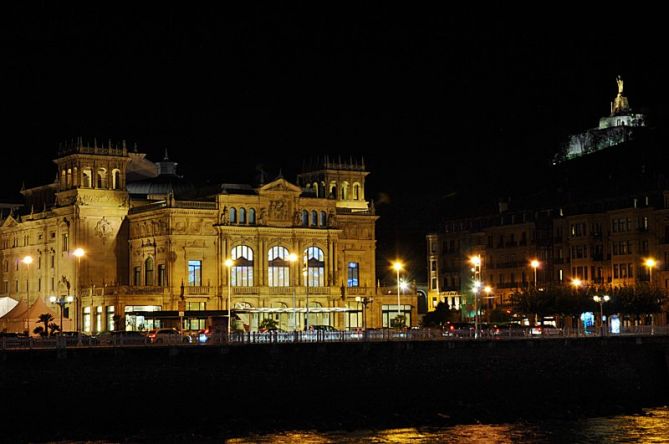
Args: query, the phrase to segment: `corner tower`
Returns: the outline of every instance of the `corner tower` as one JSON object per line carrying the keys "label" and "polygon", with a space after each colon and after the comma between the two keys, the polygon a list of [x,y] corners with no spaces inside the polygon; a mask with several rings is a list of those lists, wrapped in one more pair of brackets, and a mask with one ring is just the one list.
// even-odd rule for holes
{"label": "corner tower", "polygon": [[347,209],[353,212],[369,211],[368,201],[365,200],[365,179],[368,174],[363,159],[359,161],[350,158],[348,162],[344,161],[340,157],[336,160],[327,157],[317,160],[303,167],[303,172],[298,175],[298,184],[316,197],[321,198],[336,199],[336,208]]}

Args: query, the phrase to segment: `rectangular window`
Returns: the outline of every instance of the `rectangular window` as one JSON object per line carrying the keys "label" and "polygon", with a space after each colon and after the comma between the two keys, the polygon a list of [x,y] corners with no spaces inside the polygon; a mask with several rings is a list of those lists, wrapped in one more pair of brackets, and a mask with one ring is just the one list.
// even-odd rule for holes
{"label": "rectangular window", "polygon": [[186,310],[189,311],[202,311],[206,310],[206,302],[187,302],[186,305]]}
{"label": "rectangular window", "polygon": [[115,317],[115,307],[113,306],[107,306],[106,309],[106,313],[107,331],[113,331],[116,329],[115,326],[114,315]]}
{"label": "rectangular window", "polygon": [[83,322],[83,328],[85,332],[91,332],[91,307],[84,307]]}
{"label": "rectangular window", "polygon": [[66,233],[62,235],[62,250],[63,252],[67,252],[69,249],[69,235]]}
{"label": "rectangular window", "polygon": [[38,257],[38,269],[41,269],[42,263],[42,257],[40,254]]}
{"label": "rectangular window", "polygon": [[134,275],[133,284],[136,286],[140,286],[141,284],[141,267],[137,266],[139,267],[134,267]]}
{"label": "rectangular window", "polygon": [[51,255],[50,258],[50,266],[52,269],[55,268],[55,255]]}
{"label": "rectangular window", "polygon": [[431,288],[432,290],[436,290],[437,288],[437,280],[436,278],[432,278],[431,281]]}
{"label": "rectangular window", "polygon": [[190,286],[201,286],[202,278],[202,261],[198,260],[188,260],[188,282]]}
{"label": "rectangular window", "polygon": [[18,293],[19,291],[19,281],[17,280],[15,280],[15,292]]}
{"label": "rectangular window", "polygon": [[436,265],[436,261],[431,261],[431,271],[435,272],[437,268]]}
{"label": "rectangular window", "polygon": [[359,287],[359,263],[355,262],[348,262],[348,287]]}
{"label": "rectangular window", "polygon": [[37,290],[40,291],[41,291],[41,278],[38,278],[38,286]]}
{"label": "rectangular window", "polygon": [[165,265],[163,264],[159,264],[158,267],[158,281],[157,285],[160,286],[166,286],[166,272]]}
{"label": "rectangular window", "polygon": [[96,319],[95,326],[96,332],[101,332],[102,330],[102,306],[97,306],[96,309]]}

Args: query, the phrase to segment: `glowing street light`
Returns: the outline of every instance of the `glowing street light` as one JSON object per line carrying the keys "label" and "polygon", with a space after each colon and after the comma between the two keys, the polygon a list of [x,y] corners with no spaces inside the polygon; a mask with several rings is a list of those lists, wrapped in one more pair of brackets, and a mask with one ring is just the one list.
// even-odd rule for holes
{"label": "glowing street light", "polygon": [[605,295],[601,297],[597,295],[596,295],[592,297],[595,302],[600,304],[600,311],[601,333],[602,337],[605,333],[604,325],[603,308],[603,304],[604,302],[608,302],[611,298],[607,295]]}
{"label": "glowing street light", "polygon": [[70,295],[58,297],[54,296],[49,296],[49,302],[60,305],[60,330],[63,331],[63,315],[64,305],[74,302],[74,298],[71,294]]}
{"label": "glowing street light", "polygon": [[582,285],[582,281],[578,278],[574,278],[573,280],[572,278],[571,285],[576,289],[577,289]]}
{"label": "glowing street light", "polygon": [[75,268],[75,279],[74,277],[75,289],[74,294],[76,301],[76,322],[77,332],[80,333],[81,329],[81,299],[79,293],[79,280],[80,266],[81,258],[85,255],[85,251],[81,248],[76,248],[72,253],[77,259],[77,264]]}
{"label": "glowing street light", "polygon": [[652,285],[652,270],[657,264],[656,260],[652,258],[648,258],[644,261],[644,265],[648,268],[649,276],[649,285]]}
{"label": "glowing street light", "polygon": [[27,269],[26,290],[27,307],[26,314],[26,329],[29,335],[29,321],[30,299],[30,291],[29,287],[30,273],[30,266],[33,262],[32,256],[28,255],[21,260],[26,265]]}
{"label": "glowing street light", "polygon": [[227,306],[227,313],[228,317],[227,324],[227,340],[230,341],[231,327],[231,269],[235,262],[229,258],[225,260],[224,264],[227,268],[228,272],[228,283]]}
{"label": "glowing street light", "polygon": [[530,266],[533,268],[534,272],[534,283],[535,289],[537,286],[537,268],[539,268],[541,264],[537,259],[533,259],[532,261],[531,259]]}
{"label": "glowing street light", "polygon": [[[293,284],[292,294],[293,316],[293,331],[297,330],[296,304],[296,286],[297,285]],[[290,253],[288,257],[289,262],[293,265],[290,270],[294,269],[294,264],[298,261],[298,256],[294,253]],[[293,276],[293,280],[295,279]]]}
{"label": "glowing street light", "polygon": [[[399,316],[401,316],[400,311],[400,291],[401,287],[400,276],[400,271],[403,270],[403,263],[399,261],[395,261],[392,265],[392,268],[396,271],[397,285],[397,308],[398,324],[399,322]],[[389,327],[390,325],[390,317],[389,319]]]}

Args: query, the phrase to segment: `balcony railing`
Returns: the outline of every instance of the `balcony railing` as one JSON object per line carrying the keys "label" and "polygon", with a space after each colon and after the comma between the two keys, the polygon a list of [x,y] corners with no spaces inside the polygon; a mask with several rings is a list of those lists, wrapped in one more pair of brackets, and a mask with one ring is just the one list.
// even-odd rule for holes
{"label": "balcony railing", "polygon": [[185,289],[184,293],[187,295],[209,295],[212,288],[213,287],[207,286],[186,286]]}

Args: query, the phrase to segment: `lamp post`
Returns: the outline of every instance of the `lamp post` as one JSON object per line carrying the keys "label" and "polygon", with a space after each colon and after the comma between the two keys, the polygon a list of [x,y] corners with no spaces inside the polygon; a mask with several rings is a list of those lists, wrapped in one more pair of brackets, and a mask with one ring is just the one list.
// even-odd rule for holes
{"label": "lamp post", "polygon": [[[397,286],[397,312],[398,320],[397,322],[399,327],[400,317],[401,316],[400,309],[400,292],[401,288],[400,275],[400,271],[403,270],[403,264],[399,261],[393,262],[393,268],[396,272]],[[390,317],[389,319],[389,328],[390,326]]]}
{"label": "lamp post", "polygon": [[[292,315],[293,321],[293,331],[297,331],[296,312],[296,286],[293,280],[296,279],[290,275],[289,279],[292,283],[292,307],[293,317]],[[294,269],[294,264],[298,261],[298,256],[294,253],[289,253],[288,259],[291,265],[290,270],[291,274]]]}
{"label": "lamp post", "polygon": [[594,297],[593,295],[593,300],[598,303],[599,303],[600,307],[600,315],[601,331],[601,335],[604,336],[606,331],[604,327],[603,308],[603,304],[604,302],[608,302],[611,298],[607,295],[605,295],[601,297],[597,295],[595,295]]}
{"label": "lamp post", "polygon": [[227,313],[228,317],[227,322],[227,340],[230,341],[231,327],[231,269],[234,264],[234,260],[227,258],[224,263],[228,270],[227,277],[228,284],[227,303]]}
{"label": "lamp post", "polygon": [[[582,284],[582,281],[578,278],[573,278],[570,283],[574,290],[574,292],[578,292],[578,290]],[[582,321],[580,317],[577,320],[577,336],[580,336],[580,329],[581,323]]]}
{"label": "lamp post", "polygon": [[306,311],[305,327],[305,331],[308,331],[309,327],[309,260],[308,256],[309,252],[309,249],[307,249],[304,255],[304,260],[305,266],[304,270],[305,284]]}
{"label": "lamp post", "polygon": [[657,263],[655,259],[651,258],[647,258],[644,262],[644,265],[647,267],[649,275],[649,285],[652,286],[652,270],[656,265]]}
{"label": "lamp post", "polygon": [[58,304],[60,307],[60,328],[63,332],[63,315],[64,305],[74,302],[74,298],[71,294],[66,296],[57,297],[51,295],[49,299],[51,303]]}
{"label": "lamp post", "polygon": [[361,303],[363,307],[363,329],[366,330],[366,312],[367,308],[366,308],[369,303],[373,302],[373,298],[364,296],[363,297],[359,296],[356,296],[355,300],[360,304]]}
{"label": "lamp post", "polygon": [[534,286],[536,290],[537,284],[537,268],[539,268],[540,264],[540,263],[537,259],[533,259],[532,261],[531,259],[530,265],[533,269],[534,271]]}
{"label": "lamp post", "polygon": [[479,292],[481,288],[481,282],[477,280],[477,281],[474,282],[474,292],[475,296],[474,300],[475,310],[475,339],[479,337],[479,308],[478,306]]}
{"label": "lamp post", "polygon": [[30,265],[32,264],[33,260],[32,256],[28,255],[21,260],[26,266],[27,270],[26,289],[27,308],[26,313],[26,330],[30,335],[29,328],[29,321],[30,299],[30,291],[29,287],[30,271]]}
{"label": "lamp post", "polygon": [[77,264],[75,270],[75,287],[74,296],[76,299],[76,325],[77,333],[81,333],[81,300],[79,280],[80,266],[81,258],[85,255],[85,251],[81,248],[77,248],[73,251],[73,255],[77,258]]}

